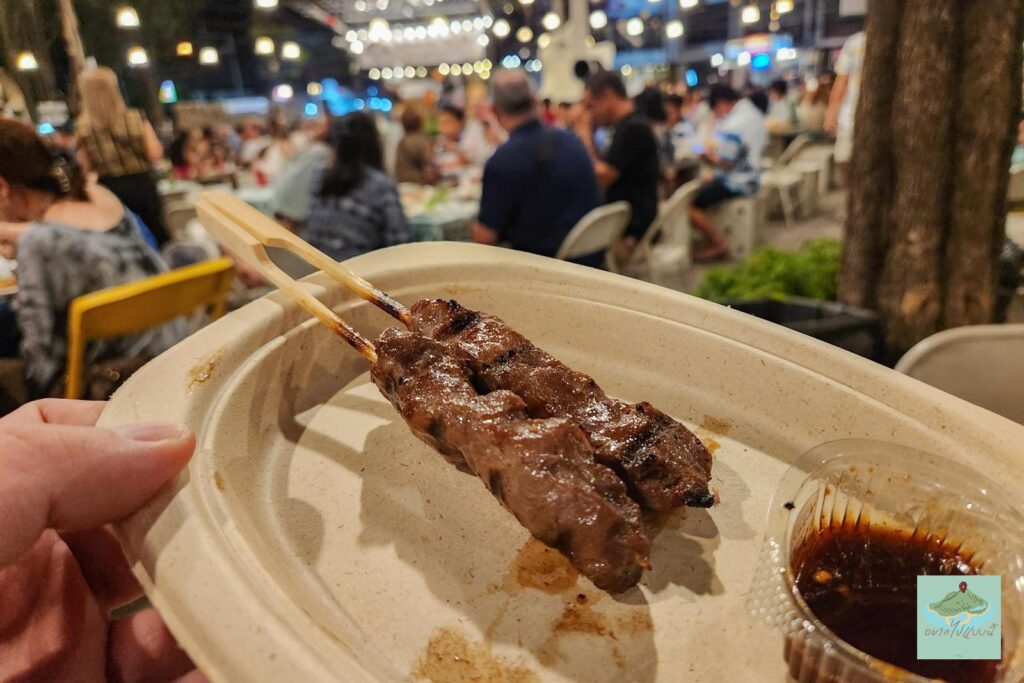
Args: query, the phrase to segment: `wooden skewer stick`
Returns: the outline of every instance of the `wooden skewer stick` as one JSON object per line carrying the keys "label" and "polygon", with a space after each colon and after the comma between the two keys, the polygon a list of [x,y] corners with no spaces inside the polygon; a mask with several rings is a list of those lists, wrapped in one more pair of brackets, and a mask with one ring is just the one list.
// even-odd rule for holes
{"label": "wooden skewer stick", "polygon": [[200,202],[212,203],[220,212],[231,218],[249,234],[265,247],[281,248],[289,251],[325,273],[357,295],[375,305],[411,329],[412,323],[411,314],[405,306],[309,244],[236,196],[222,191],[211,191],[202,194]]}
{"label": "wooden skewer stick", "polygon": [[[220,208],[220,193],[204,193],[197,205],[197,213],[205,228],[212,234],[236,257],[243,260],[262,274],[265,278],[287,294],[308,312],[361,353],[372,364],[376,363],[377,355],[372,342],[352,328],[335,313],[272,262],[265,249],[267,244],[234,217],[223,212]],[[290,246],[281,244],[282,248],[293,251]]]}

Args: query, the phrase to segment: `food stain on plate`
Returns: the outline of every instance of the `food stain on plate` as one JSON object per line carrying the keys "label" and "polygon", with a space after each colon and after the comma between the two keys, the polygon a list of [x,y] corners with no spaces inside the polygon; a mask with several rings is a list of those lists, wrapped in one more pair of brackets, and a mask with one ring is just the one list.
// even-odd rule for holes
{"label": "food stain on plate", "polygon": [[728,434],[732,427],[731,423],[724,419],[705,414],[702,419],[701,426],[712,433],[724,436]]}
{"label": "food stain on plate", "polygon": [[534,683],[540,680],[536,674],[527,668],[496,657],[485,644],[471,642],[459,631],[449,628],[441,628],[435,631],[428,644],[426,651],[412,672],[413,676],[429,680],[435,683],[478,683],[484,681],[496,683]]}
{"label": "food stain on plate", "polygon": [[204,383],[210,379],[221,360],[222,354],[220,349],[204,360],[194,366],[189,372],[189,379],[188,390],[190,395],[194,391],[197,386]]}
{"label": "food stain on plate", "polygon": [[213,473],[213,478],[215,486],[218,491],[224,491],[225,487],[224,480],[222,476],[216,469]]}
{"label": "food stain on plate", "polygon": [[515,593],[524,588],[530,588],[553,595],[569,590],[577,584],[578,572],[562,554],[532,537],[520,550],[509,569],[504,586],[508,592]]}

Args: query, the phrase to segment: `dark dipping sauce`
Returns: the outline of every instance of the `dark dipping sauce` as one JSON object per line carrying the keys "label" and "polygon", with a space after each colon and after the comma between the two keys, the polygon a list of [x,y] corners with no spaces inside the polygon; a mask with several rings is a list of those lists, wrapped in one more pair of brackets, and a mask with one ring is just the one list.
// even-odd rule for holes
{"label": "dark dipping sauce", "polygon": [[986,683],[995,680],[999,662],[995,660],[919,660],[916,656],[916,589],[918,575],[941,575],[964,576],[978,573],[966,556],[940,539],[926,538],[885,530],[866,528],[829,528],[808,537],[795,553],[793,564],[797,588],[811,610],[838,637],[869,655],[917,674],[954,683]]}

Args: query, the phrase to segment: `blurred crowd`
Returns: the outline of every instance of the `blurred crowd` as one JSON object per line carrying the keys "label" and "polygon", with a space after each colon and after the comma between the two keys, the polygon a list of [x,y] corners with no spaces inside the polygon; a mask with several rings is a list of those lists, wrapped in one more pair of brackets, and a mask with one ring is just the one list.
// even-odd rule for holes
{"label": "blurred crowd", "polygon": [[[657,216],[660,202],[686,181],[701,181],[691,212],[699,260],[714,260],[728,254],[728,245],[704,213],[717,203],[757,193],[765,150],[774,136],[785,141],[800,133],[843,136],[843,107],[860,66],[849,56],[840,60],[841,73],[737,91],[723,83],[701,91],[676,83],[651,84],[631,98],[617,72],[592,73],[578,102],[539,100],[531,76],[522,70],[495,71],[488,92],[460,101],[450,97],[397,101],[391,115],[359,110],[340,117],[320,115],[288,121],[282,111],[169,131],[162,140],[142,111],[126,106],[114,71],[99,66],[81,78],[81,108],[76,120],[44,137],[22,122],[0,119],[0,256],[17,260],[17,295],[0,298],[0,357],[21,357],[32,396],[59,394],[66,351],[66,311],[72,300],[84,294],[166,271],[165,251],[178,237],[167,227],[158,183],[227,183],[236,187],[265,187],[271,196],[267,212],[331,257],[340,260],[413,239],[402,200],[402,187],[477,184],[480,208],[471,238],[552,257],[579,220],[601,204],[626,201],[632,214],[617,251],[627,256]],[[90,345],[87,362],[113,357],[152,357],[182,337],[185,328],[174,323],[140,335]],[[249,286],[262,284],[259,276],[240,266],[241,279]],[[602,252],[574,259],[600,268]]]}

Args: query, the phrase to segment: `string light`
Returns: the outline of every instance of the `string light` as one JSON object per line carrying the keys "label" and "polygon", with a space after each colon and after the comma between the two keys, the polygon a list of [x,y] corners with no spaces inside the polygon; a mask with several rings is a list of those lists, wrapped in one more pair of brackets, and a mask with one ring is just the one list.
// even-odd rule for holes
{"label": "string light", "polygon": [[539,36],[538,41],[538,48],[545,49],[550,46],[551,42],[551,38],[549,34],[544,33]]}
{"label": "string light", "polygon": [[757,23],[760,19],[760,10],[757,4],[751,4],[743,7],[741,14],[741,21],[745,24],[750,24]]}
{"label": "string light", "polygon": [[176,46],[176,55],[180,57],[190,57],[193,53],[193,44],[188,41],[180,41]]}
{"label": "string light", "polygon": [[301,49],[297,42],[291,41],[284,42],[281,47],[281,59],[293,61],[299,59],[301,55]]}
{"label": "string light", "polygon": [[724,57],[721,53],[717,53],[712,55],[710,59],[710,63],[712,67],[717,67],[721,66],[724,62]]}
{"label": "string light", "polygon": [[517,30],[516,35],[517,40],[522,43],[527,43],[531,41],[533,37],[533,33],[532,29],[528,26],[522,26]]}
{"label": "string light", "polygon": [[116,23],[118,27],[127,29],[140,27],[140,20],[137,11],[132,7],[128,6],[124,6],[117,9],[116,14]]}
{"label": "string light", "polygon": [[270,10],[276,8],[278,5],[278,0],[254,0],[254,5],[257,9],[266,10]]}
{"label": "string light", "polygon": [[254,52],[258,55],[271,55],[274,53],[275,47],[273,40],[269,37],[265,36],[257,37],[254,43]]}
{"label": "string light", "polygon": [[507,20],[502,18],[494,22],[492,31],[499,38],[504,38],[508,36],[511,30],[511,26]]}
{"label": "string light", "polygon": [[681,20],[672,20],[666,24],[665,30],[667,38],[672,39],[679,39],[684,33],[684,26]]}
{"label": "string light", "polygon": [[601,10],[596,10],[591,13],[589,18],[590,26],[595,30],[600,30],[607,26],[608,22],[607,14]]}
{"label": "string light", "polygon": [[199,52],[198,60],[201,65],[215,65],[219,63],[219,54],[216,48],[212,47],[202,47]]}
{"label": "string light", "polygon": [[293,98],[294,91],[291,85],[287,84],[279,84],[272,89],[272,99],[279,102],[284,102]]}
{"label": "string light", "polygon": [[794,4],[793,0],[777,0],[775,6],[778,13],[782,14],[791,12],[794,8]]}
{"label": "string light", "polygon": [[626,24],[626,33],[630,36],[640,36],[644,30],[644,25],[642,19],[635,17],[628,20]]}
{"label": "string light", "polygon": [[381,78],[381,73],[380,69],[376,68],[371,68],[368,74],[370,79],[377,80]]}
{"label": "string light", "polygon": [[132,46],[127,52],[127,60],[130,67],[138,67],[145,66],[149,64],[148,56],[145,49],[139,46]]}
{"label": "string light", "polygon": [[321,83],[316,81],[312,81],[307,84],[306,91],[309,96],[314,97],[321,95],[323,92],[323,87]]}
{"label": "string light", "polygon": [[562,21],[560,16],[554,12],[547,12],[542,19],[542,26],[548,31],[554,31],[561,25]]}
{"label": "string light", "polygon": [[698,0],[679,0],[679,4],[681,9],[690,9],[698,5]]}

